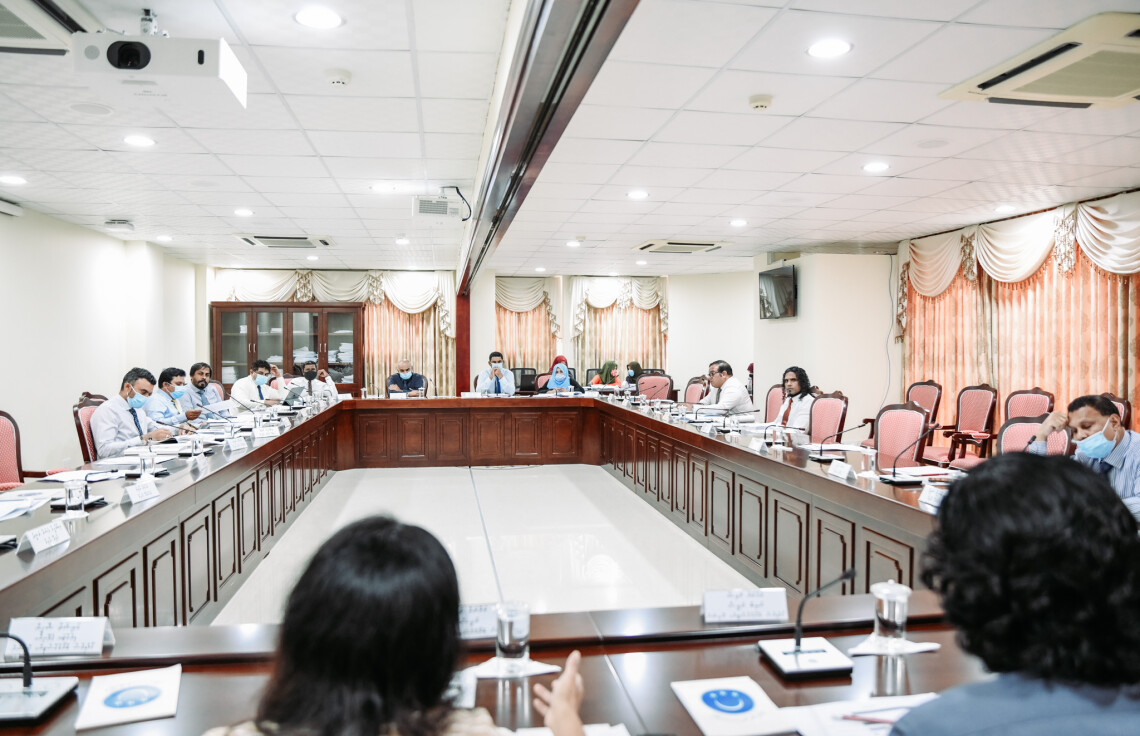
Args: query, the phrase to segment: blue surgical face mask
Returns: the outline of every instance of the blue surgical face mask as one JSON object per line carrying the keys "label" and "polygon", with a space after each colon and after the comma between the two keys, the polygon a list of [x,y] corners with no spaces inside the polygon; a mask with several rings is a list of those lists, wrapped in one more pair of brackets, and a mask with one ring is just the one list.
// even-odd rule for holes
{"label": "blue surgical face mask", "polygon": [[408,380],[412,377],[413,373],[410,371],[406,371],[408,372],[400,372],[399,375],[403,380]]}
{"label": "blue surgical face mask", "polygon": [[259,386],[266,385],[269,381],[269,376],[262,374],[255,374],[254,376],[255,384]]}
{"label": "blue surgical face mask", "polygon": [[633,377],[635,374],[634,370],[633,369],[629,369],[628,368],[627,373],[629,377]]}
{"label": "blue surgical face mask", "polygon": [[1102,430],[1076,443],[1079,451],[1087,457],[1094,459],[1102,460],[1112,451],[1115,446],[1115,441],[1108,439],[1105,435],[1105,430],[1109,426],[1107,422]]}
{"label": "blue surgical face mask", "polygon": [[185,393],[185,385],[174,385],[174,389],[170,396],[174,399],[178,399],[182,397]]}
{"label": "blue surgical face mask", "polygon": [[130,407],[137,410],[143,408],[147,402],[148,398],[136,392],[132,396],[128,397],[127,401]]}

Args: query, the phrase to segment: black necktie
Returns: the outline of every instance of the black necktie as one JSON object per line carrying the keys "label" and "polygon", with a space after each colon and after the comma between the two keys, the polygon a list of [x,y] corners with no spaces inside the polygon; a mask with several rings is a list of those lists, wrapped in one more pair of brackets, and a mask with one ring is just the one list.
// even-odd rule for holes
{"label": "black necktie", "polygon": [[257,385],[258,392],[259,396],[259,398],[263,400],[264,398],[261,385]]}
{"label": "black necktie", "polygon": [[142,437],[143,433],[142,427],[135,409],[133,408],[128,408],[131,414],[140,437]]}

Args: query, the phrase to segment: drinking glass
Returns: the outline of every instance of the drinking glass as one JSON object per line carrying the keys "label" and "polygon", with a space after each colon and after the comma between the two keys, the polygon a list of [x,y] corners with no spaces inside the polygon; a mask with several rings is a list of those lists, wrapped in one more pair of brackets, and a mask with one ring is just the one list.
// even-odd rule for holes
{"label": "drinking glass", "polygon": [[520,601],[504,601],[497,606],[497,622],[496,657],[500,660],[503,674],[513,678],[522,674],[524,664],[529,656],[529,635],[530,617],[528,604]]}
{"label": "drinking glass", "polygon": [[876,615],[874,627],[874,635],[887,640],[889,645],[893,643],[900,643],[905,640],[908,603],[912,590],[908,586],[897,583],[893,580],[874,584],[869,588],[876,602]]}
{"label": "drinking glass", "polygon": [[64,483],[64,496],[65,512],[62,518],[67,519],[74,519],[86,517],[88,515],[84,508],[86,497],[86,482],[82,480],[71,480]]}

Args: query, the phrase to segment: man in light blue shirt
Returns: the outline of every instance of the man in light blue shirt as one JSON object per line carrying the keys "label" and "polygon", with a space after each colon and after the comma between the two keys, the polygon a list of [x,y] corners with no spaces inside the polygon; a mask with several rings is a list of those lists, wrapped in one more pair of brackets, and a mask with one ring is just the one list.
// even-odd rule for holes
{"label": "man in light blue shirt", "polygon": [[122,456],[128,448],[149,444],[169,438],[172,434],[172,430],[157,425],[146,413],[144,408],[154,388],[155,377],[148,370],[136,367],[130,370],[122,379],[119,393],[98,406],[91,416],[90,428],[95,445],[97,459],[105,459]]}
{"label": "man in light blue shirt", "polygon": [[1031,454],[1046,455],[1046,440],[1054,432],[1071,428],[1073,440],[1078,444],[1074,459],[1107,478],[1117,494],[1135,517],[1140,521],[1140,433],[1124,429],[1117,406],[1105,397],[1096,395],[1086,395],[1075,399],[1067,406],[1067,413],[1053,412],[1042,424],[1034,440],[1026,449]]}
{"label": "man in light blue shirt", "polygon": [[[193,409],[204,409],[209,406],[224,401],[220,386],[211,382],[212,374],[211,366],[204,362],[198,362],[191,366],[189,373],[189,384],[186,394],[186,405]],[[220,412],[206,410],[203,419],[216,418],[220,416],[229,417],[230,413],[227,409]]]}
{"label": "man in light blue shirt", "polygon": [[145,407],[147,414],[157,423],[164,426],[175,427],[197,419],[202,413],[202,409],[191,409],[186,397],[185,372],[181,368],[171,367],[160,372],[158,390],[153,392]]}
{"label": "man in light blue shirt", "polygon": [[476,391],[481,393],[513,395],[515,391],[514,374],[506,368],[504,358],[501,352],[496,351],[489,354],[489,367],[479,374],[476,384]]}

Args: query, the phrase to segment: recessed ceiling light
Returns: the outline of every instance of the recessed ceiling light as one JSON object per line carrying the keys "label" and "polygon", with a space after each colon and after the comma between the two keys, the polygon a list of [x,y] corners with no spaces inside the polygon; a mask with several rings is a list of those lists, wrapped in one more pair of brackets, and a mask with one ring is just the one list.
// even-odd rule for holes
{"label": "recessed ceiling light", "polygon": [[314,255],[309,255],[311,256],[307,256],[307,260],[310,261],[316,261],[320,258],[319,257]]}
{"label": "recessed ceiling light", "polygon": [[242,217],[248,217],[253,215],[254,213],[253,211],[247,208],[239,208],[234,210],[234,215]]}
{"label": "recessed ceiling light", "polygon": [[645,260],[638,260],[637,262],[636,260],[636,265],[643,266],[647,265],[647,261]]}
{"label": "recessed ceiling light", "polygon": [[329,30],[340,26],[345,21],[336,13],[327,7],[316,5],[310,5],[297,12],[294,16],[296,22],[307,27],[319,30]]}
{"label": "recessed ceiling light", "polygon": [[581,242],[576,240],[569,240],[564,244],[568,247],[579,247],[581,244]]}
{"label": "recessed ceiling light", "polygon": [[76,103],[69,106],[72,111],[85,115],[100,116],[107,116],[114,113],[114,109],[109,106],[97,103]]}
{"label": "recessed ceiling light", "polygon": [[627,193],[627,197],[634,200],[643,200],[649,198],[649,193],[644,190],[633,190]]}
{"label": "recessed ceiling light", "polygon": [[862,167],[864,172],[871,173],[880,173],[888,170],[890,166],[888,163],[880,161],[873,161],[866,164]]}
{"label": "recessed ceiling light", "polygon": [[149,147],[155,145],[155,141],[151,138],[147,136],[139,134],[127,135],[123,140],[126,144],[136,147]]}
{"label": "recessed ceiling light", "polygon": [[170,242],[174,239],[169,235],[159,235],[154,239],[159,242]]}
{"label": "recessed ceiling light", "polygon": [[807,52],[811,57],[827,59],[834,58],[847,54],[852,49],[852,45],[848,42],[841,39],[825,39],[816,42],[808,48]]}
{"label": "recessed ceiling light", "polygon": [[14,175],[5,175],[0,177],[0,184],[11,186],[18,186],[26,184],[27,180],[22,177]]}
{"label": "recessed ceiling light", "polygon": [[545,267],[536,267],[534,270],[537,272],[544,272],[546,271]]}
{"label": "recessed ceiling light", "polygon": [[403,246],[407,245],[411,242],[407,237],[401,236],[395,240],[395,244]]}
{"label": "recessed ceiling light", "polygon": [[1007,214],[1015,211],[1016,207],[1006,204],[997,206],[994,210],[994,212],[1000,214]]}
{"label": "recessed ceiling light", "polygon": [[730,221],[730,226],[738,228],[747,226],[747,220],[739,218],[737,218]]}

